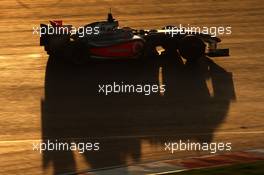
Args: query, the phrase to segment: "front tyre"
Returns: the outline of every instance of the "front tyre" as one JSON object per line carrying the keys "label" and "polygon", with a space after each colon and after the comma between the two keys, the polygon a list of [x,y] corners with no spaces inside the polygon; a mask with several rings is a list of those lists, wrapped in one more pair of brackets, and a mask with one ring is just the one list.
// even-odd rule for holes
{"label": "front tyre", "polygon": [[205,50],[206,46],[203,41],[199,38],[195,36],[186,36],[180,41],[179,46],[179,51],[180,55],[188,61],[194,61],[200,58],[205,55]]}

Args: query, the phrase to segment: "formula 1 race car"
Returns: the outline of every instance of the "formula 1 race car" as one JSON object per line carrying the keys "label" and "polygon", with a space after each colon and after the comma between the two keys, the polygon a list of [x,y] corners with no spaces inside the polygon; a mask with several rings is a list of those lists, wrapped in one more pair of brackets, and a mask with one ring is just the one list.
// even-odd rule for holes
{"label": "formula 1 race car", "polygon": [[190,32],[178,31],[177,34],[171,35],[172,30],[177,29],[171,25],[160,30],[138,30],[127,27],[119,28],[118,20],[115,20],[110,12],[106,21],[96,22],[89,24],[77,29],[70,25],[63,25],[61,21],[50,21],[50,25],[42,24],[40,26],[40,45],[43,46],[49,55],[64,56],[68,58],[75,63],[81,63],[90,58],[117,59],[122,59],[151,57],[159,55],[156,47],[163,47],[163,54],[170,55],[177,53],[187,60],[194,60],[204,55],[213,56],[229,56],[229,49],[217,49],[217,43],[221,42],[220,38],[211,36],[211,35],[198,32]]}

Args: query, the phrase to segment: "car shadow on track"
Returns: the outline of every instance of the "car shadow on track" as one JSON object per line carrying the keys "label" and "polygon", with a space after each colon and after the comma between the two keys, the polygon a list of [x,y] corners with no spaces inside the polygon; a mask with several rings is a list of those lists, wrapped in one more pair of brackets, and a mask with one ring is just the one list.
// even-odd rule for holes
{"label": "car shadow on track", "polygon": [[[76,143],[89,142],[100,142],[100,151],[87,151],[82,154],[92,169],[102,168],[127,164],[129,160],[133,162],[141,161],[142,154],[142,141],[147,142],[153,145],[164,145],[166,141],[188,140],[211,143],[214,131],[225,119],[231,102],[235,97],[232,74],[226,71],[208,58],[202,58],[196,63],[184,63],[178,58],[166,58],[149,60],[109,61],[92,61],[84,65],[78,66],[63,62],[56,58],[50,57],[47,63],[45,83],[45,97],[42,101],[42,138],[44,143],[48,140],[56,142],[72,142]],[[159,71],[162,66],[163,73],[163,82],[167,87],[163,96],[158,93],[147,96],[140,94],[123,93],[106,95],[98,93],[98,84],[112,84],[116,82],[127,84],[158,84]],[[50,162],[54,169],[54,174],[76,171],[76,161],[72,151],[47,151],[43,151],[43,167],[46,168]],[[213,94],[208,90],[207,82],[209,78],[212,83]],[[206,133],[201,135],[196,133]]]}

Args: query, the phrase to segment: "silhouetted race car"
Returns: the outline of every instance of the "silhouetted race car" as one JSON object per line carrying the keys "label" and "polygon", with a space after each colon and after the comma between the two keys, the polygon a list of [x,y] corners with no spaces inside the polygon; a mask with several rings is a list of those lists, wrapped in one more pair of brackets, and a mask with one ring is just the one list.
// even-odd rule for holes
{"label": "silhouetted race car", "polygon": [[192,32],[177,31],[177,33],[173,35],[170,34],[175,31],[175,27],[168,26],[160,30],[140,30],[132,29],[128,27],[120,28],[117,20],[115,20],[110,12],[106,21],[96,22],[89,24],[77,29],[70,25],[62,25],[62,21],[50,21],[50,25],[42,24],[40,26],[40,45],[45,47],[45,49],[49,55],[53,55],[68,58],[75,63],[81,63],[88,59],[95,58],[110,59],[151,58],[160,55],[157,49],[160,46],[163,50],[162,55],[168,55],[178,54],[188,60],[194,60],[204,55],[213,56],[229,56],[229,49],[217,49],[217,43],[222,41],[218,38],[207,34]]}

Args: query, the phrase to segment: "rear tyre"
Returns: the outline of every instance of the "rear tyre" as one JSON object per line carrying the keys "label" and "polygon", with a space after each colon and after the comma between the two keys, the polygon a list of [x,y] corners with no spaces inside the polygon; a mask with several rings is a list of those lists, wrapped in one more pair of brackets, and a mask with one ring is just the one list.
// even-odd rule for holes
{"label": "rear tyre", "polygon": [[180,55],[188,61],[194,61],[200,58],[205,55],[205,48],[206,46],[202,40],[195,36],[187,36],[182,39],[181,40],[179,44],[179,51]]}

